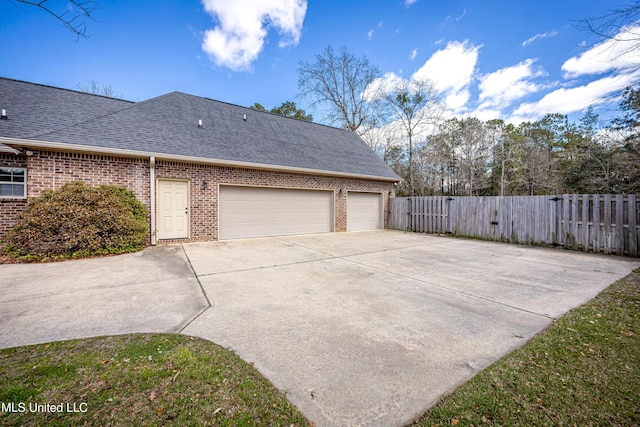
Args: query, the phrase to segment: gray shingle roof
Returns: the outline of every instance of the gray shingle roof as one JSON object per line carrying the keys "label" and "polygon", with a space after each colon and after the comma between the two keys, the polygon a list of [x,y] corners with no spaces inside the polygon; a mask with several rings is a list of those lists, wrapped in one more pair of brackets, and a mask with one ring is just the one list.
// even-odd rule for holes
{"label": "gray shingle roof", "polygon": [[[262,112],[205,98],[174,92],[142,102],[134,103],[0,78],[0,107],[8,110],[10,120],[0,122],[0,136],[30,139],[51,142],[140,151],[152,153],[261,164],[272,166],[312,169],[338,173],[365,175],[389,179],[398,179],[396,175],[356,134],[348,131]],[[204,127],[197,127],[200,119]],[[29,108],[40,109],[36,113]]]}
{"label": "gray shingle roof", "polygon": [[136,104],[132,102],[69,90],[4,78],[0,77],[0,109],[6,110],[9,119],[1,121],[0,136],[26,139],[89,120],[102,115],[106,115]]}

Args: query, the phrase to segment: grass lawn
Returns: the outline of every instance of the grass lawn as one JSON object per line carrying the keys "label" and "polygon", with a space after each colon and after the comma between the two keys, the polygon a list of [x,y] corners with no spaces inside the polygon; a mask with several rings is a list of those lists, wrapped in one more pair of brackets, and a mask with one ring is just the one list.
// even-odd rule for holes
{"label": "grass lawn", "polygon": [[[0,350],[0,401],[4,406],[0,415],[0,425],[33,426],[105,425],[118,426],[149,425],[202,426],[206,425],[227,426],[296,426],[309,425],[306,420],[271,383],[266,380],[250,365],[233,353],[207,341],[178,335],[164,334],[150,335],[131,335],[75,340]],[[62,405],[63,412],[50,412],[50,407],[41,412],[32,404]]]}
{"label": "grass lawn", "polygon": [[630,275],[616,282],[589,303],[567,314],[522,347],[489,367],[449,396],[443,397],[440,403],[412,425],[421,426],[480,426],[484,425],[523,426],[640,426],[640,268]]}

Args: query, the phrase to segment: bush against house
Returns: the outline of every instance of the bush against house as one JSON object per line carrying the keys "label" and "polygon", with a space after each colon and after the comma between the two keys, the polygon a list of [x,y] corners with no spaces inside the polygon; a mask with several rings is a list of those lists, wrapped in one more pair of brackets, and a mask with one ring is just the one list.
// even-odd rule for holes
{"label": "bush against house", "polygon": [[45,192],[39,197],[31,199],[13,227],[4,238],[5,252],[18,256],[31,256],[37,258],[60,257],[80,257],[101,254],[108,254],[129,252],[141,249],[145,243],[148,228],[147,217],[147,210],[131,191],[121,187],[104,185],[93,187],[86,185],[83,181],[64,184],[59,190]]}

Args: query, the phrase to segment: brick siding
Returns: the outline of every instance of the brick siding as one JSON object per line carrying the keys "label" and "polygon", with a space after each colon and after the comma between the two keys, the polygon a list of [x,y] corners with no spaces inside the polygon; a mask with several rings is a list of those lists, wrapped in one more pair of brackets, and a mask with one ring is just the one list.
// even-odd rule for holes
{"label": "brick siding", "polygon": [[[384,225],[387,219],[389,197],[394,195],[394,184],[390,183],[358,179],[330,177],[198,164],[156,161],[156,178],[190,180],[190,241],[209,241],[218,239],[218,190],[220,184],[237,184],[285,188],[334,190],[336,232],[347,231],[347,213],[346,200],[348,191],[380,192],[383,196]],[[27,167],[27,185],[28,197],[38,196],[42,191],[60,188],[66,182],[81,180],[90,185],[105,184],[123,186],[132,191],[145,206],[149,209],[149,180],[150,168],[148,159],[140,159],[79,153],[36,151],[30,157],[19,157],[12,155],[0,156],[0,166]],[[16,217],[26,204],[25,200],[1,200],[0,205],[0,238],[15,221]]]}

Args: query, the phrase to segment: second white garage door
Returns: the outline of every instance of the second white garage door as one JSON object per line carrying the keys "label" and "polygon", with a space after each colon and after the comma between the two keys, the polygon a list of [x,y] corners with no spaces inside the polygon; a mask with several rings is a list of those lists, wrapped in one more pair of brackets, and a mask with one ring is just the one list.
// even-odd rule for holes
{"label": "second white garage door", "polygon": [[219,203],[219,240],[255,237],[328,232],[333,231],[333,192],[327,191],[280,189],[255,187],[220,186]]}
{"label": "second white garage door", "polygon": [[382,228],[382,216],[381,195],[377,193],[348,192],[347,201],[347,231],[357,231],[378,229]]}

